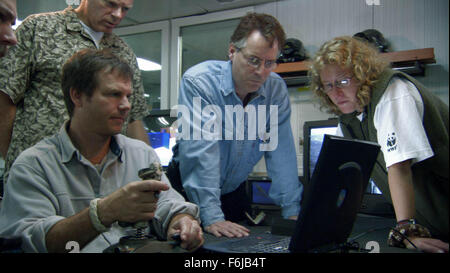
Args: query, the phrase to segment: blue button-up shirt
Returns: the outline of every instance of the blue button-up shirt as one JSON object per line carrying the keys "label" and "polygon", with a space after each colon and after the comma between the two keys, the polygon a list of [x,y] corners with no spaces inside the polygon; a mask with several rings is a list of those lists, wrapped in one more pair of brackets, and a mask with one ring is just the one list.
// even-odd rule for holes
{"label": "blue button-up shirt", "polygon": [[[301,196],[303,188],[298,178],[296,154],[290,120],[291,108],[287,89],[283,80],[273,72],[245,107],[236,93],[232,79],[231,62],[217,61],[206,61],[189,69],[183,76],[180,88],[178,111],[180,124],[177,146],[174,150],[174,160],[179,162],[181,179],[188,198],[200,206],[200,216],[204,227],[225,219],[221,209],[220,196],[233,191],[246,179],[264,154],[268,173],[272,180],[269,195],[275,203],[281,206],[284,218],[299,214]],[[229,109],[245,110],[244,118],[231,122],[234,116],[240,116]]]}

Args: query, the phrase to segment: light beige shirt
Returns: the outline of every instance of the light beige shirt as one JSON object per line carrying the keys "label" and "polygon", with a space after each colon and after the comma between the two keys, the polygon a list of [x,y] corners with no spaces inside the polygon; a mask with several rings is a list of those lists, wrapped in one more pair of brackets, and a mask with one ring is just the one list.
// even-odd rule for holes
{"label": "light beige shirt", "polygon": [[[160,161],[153,149],[142,141],[129,138],[120,134],[113,137],[108,155],[103,167],[100,172],[74,147],[63,124],[58,134],[43,140],[34,146],[24,151],[16,160],[11,169],[0,214],[0,237],[20,237],[22,241],[22,250],[26,252],[46,252],[45,236],[52,226],[59,221],[78,213],[87,207],[92,199],[105,197],[128,183],[141,180],[138,176],[138,171],[143,168],[148,168],[152,162]],[[199,220],[199,210],[195,204],[186,202],[179,193],[171,187],[168,191],[162,191],[159,196],[157,207],[151,228],[160,238],[166,238],[167,229],[171,219],[175,214],[184,213],[189,214]],[[122,236],[130,235],[129,230],[114,223],[110,230],[99,235],[80,251],[85,252],[101,252],[112,244],[116,244]],[[169,179],[163,174],[161,181],[170,185]]]}

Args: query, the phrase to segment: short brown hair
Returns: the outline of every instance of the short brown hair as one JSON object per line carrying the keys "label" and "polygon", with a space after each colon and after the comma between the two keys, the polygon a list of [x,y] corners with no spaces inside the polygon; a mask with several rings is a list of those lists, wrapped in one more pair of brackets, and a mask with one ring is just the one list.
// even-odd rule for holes
{"label": "short brown hair", "polygon": [[128,79],[132,79],[133,75],[133,71],[128,64],[115,55],[108,49],[99,50],[91,49],[83,49],[74,54],[72,57],[67,60],[62,69],[62,74],[61,85],[64,96],[65,103],[70,117],[72,117],[74,106],[70,96],[70,91],[72,88],[91,97],[94,90],[98,87],[100,79],[97,77],[100,72],[108,73],[117,72],[119,76]]}
{"label": "short brown hair", "polygon": [[230,39],[230,43],[236,47],[241,48],[245,47],[248,36],[254,31],[256,30],[260,32],[272,46],[275,40],[278,42],[278,46],[280,51],[284,45],[286,39],[286,35],[283,28],[276,18],[272,16],[267,14],[255,13],[247,13],[247,15],[241,18],[240,22]]}

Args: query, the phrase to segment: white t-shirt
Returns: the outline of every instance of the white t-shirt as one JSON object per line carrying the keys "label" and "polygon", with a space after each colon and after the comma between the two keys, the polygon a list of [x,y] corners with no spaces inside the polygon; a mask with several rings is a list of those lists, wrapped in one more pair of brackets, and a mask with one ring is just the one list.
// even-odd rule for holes
{"label": "white t-shirt", "polygon": [[[376,107],[374,117],[374,126],[377,131],[378,144],[380,144],[386,164],[386,168],[396,163],[411,159],[413,164],[424,160],[434,155],[423,126],[423,116],[424,108],[422,99],[419,92],[412,82],[402,78],[394,77],[391,80],[387,88]],[[337,135],[343,135],[339,125]],[[362,121],[362,114],[357,117]]]}

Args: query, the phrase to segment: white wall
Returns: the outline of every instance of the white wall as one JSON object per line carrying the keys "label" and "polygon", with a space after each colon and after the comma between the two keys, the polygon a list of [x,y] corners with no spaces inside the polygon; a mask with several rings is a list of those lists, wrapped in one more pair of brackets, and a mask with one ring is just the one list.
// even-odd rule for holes
{"label": "white wall", "polygon": [[[351,35],[369,28],[374,28],[380,31],[391,44],[392,51],[397,51],[433,47],[436,59],[436,64],[426,65],[425,77],[415,77],[437,94],[448,104],[449,98],[449,0],[313,0],[285,0],[254,7],[256,11],[270,14],[276,17],[284,27],[288,38],[296,38],[302,41],[310,56],[313,56],[322,43],[334,37],[342,35]],[[311,91],[296,91],[299,89],[291,86],[290,91],[292,106],[291,122],[295,139],[299,171],[299,175],[303,175],[302,160],[302,153],[303,147],[299,145],[303,132],[303,122],[310,120],[328,119],[328,115],[319,111],[311,102]],[[264,162],[259,162],[253,172],[262,173],[266,172]],[[379,5],[369,6],[367,2],[379,3]]]}

